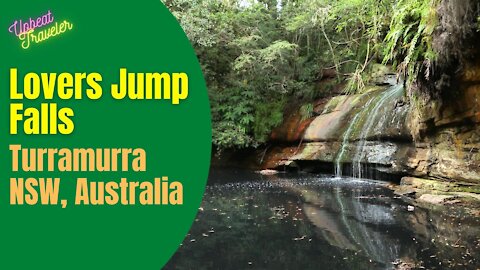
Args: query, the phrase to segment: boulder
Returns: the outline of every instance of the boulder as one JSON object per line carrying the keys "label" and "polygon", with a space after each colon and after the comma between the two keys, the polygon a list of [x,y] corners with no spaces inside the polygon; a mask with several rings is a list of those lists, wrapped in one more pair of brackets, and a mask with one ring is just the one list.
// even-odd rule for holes
{"label": "boulder", "polygon": [[433,204],[442,204],[446,202],[447,200],[451,200],[455,198],[455,196],[453,195],[446,195],[428,194],[422,194],[418,199],[418,201]]}

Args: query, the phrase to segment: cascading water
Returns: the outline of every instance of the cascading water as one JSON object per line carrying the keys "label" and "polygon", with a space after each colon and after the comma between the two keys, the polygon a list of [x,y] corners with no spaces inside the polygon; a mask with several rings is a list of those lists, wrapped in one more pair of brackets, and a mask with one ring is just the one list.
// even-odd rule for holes
{"label": "cascading water", "polygon": [[352,132],[354,127],[359,119],[360,113],[357,113],[353,119],[346,132],[344,133],[341,147],[339,152],[335,161],[335,177],[339,178],[342,177],[342,159],[344,155],[349,139],[350,135]]}
{"label": "cascading water", "polygon": [[[380,113],[384,112],[385,105],[391,101],[403,95],[403,85],[399,84],[391,87],[376,97],[370,98],[360,111],[354,116],[349,126],[343,136],[342,143],[335,162],[335,177],[342,177],[342,162],[347,146],[350,142],[352,133],[354,128],[361,119],[365,117],[368,117],[360,130],[359,139],[352,162],[352,174],[354,178],[361,178],[363,168],[362,161],[366,156],[366,149],[367,139]],[[370,109],[372,101],[375,104]]]}
{"label": "cascading water", "polygon": [[380,95],[373,108],[369,113],[368,118],[362,129],[360,134],[359,139],[353,160],[352,168],[353,172],[353,177],[358,178],[362,178],[362,160],[365,156],[366,159],[365,147],[367,142],[367,137],[372,129],[373,125],[378,118],[378,114],[383,110],[380,109],[385,108],[386,103],[403,95],[404,86],[400,84],[391,87]]}
{"label": "cascading water", "polygon": [[355,126],[357,125],[357,123],[365,111],[368,111],[364,108],[368,108],[370,105],[370,103],[375,99],[371,97],[363,107],[364,109],[361,110],[355,115],[346,131],[343,135],[342,142],[339,153],[338,152],[337,157],[335,161],[335,177],[339,178],[342,177],[342,160],[346,150],[350,138]]}

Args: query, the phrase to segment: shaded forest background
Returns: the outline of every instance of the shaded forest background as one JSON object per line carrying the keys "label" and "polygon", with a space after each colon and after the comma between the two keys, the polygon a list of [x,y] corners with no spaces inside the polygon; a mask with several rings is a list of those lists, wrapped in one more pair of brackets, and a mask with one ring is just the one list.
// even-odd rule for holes
{"label": "shaded forest background", "polygon": [[[392,66],[397,73],[399,80],[405,79],[409,101],[418,106],[428,103],[429,99],[454,95],[453,83],[448,75],[454,73],[469,59],[468,44],[475,46],[480,28],[479,3],[474,0],[279,0],[163,0],[167,6],[178,19],[197,52],[207,83],[212,109],[213,143],[217,149],[256,147],[266,142],[272,129],[282,122],[286,106],[291,102],[300,102],[302,117],[307,118],[312,117],[315,99],[332,95],[334,85],[345,83],[344,94],[361,93],[372,79],[371,75],[380,64]],[[326,85],[319,86],[319,82],[326,77],[335,78]]]}

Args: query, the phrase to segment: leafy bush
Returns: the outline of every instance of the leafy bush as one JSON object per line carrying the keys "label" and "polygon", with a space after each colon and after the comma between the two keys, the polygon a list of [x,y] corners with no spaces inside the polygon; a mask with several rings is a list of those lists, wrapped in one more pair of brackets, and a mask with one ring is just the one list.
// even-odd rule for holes
{"label": "leafy bush", "polygon": [[[178,18],[196,51],[205,75],[211,100],[213,127],[213,142],[219,148],[255,147],[265,142],[272,128],[281,123],[285,104],[292,99],[301,104],[306,104],[300,109],[304,118],[312,116],[314,99],[331,94],[329,83],[338,84],[347,80],[346,94],[354,94],[364,91],[369,79],[367,72],[377,62],[393,63],[399,71],[408,77],[410,83],[420,79],[431,79],[434,64],[447,61],[451,67],[451,59],[459,59],[464,53],[462,43],[471,33],[480,28],[480,2],[476,0],[322,0],[258,0],[254,1],[236,0],[163,0],[173,13]],[[448,38],[434,40],[439,31],[449,33]],[[323,80],[327,70],[329,80]]]}
{"label": "leafy bush", "polygon": [[424,75],[428,80],[430,67],[436,59],[436,54],[432,46],[432,40],[433,32],[438,22],[436,10],[438,6],[439,0],[399,0],[395,6],[393,15],[389,31],[385,39],[386,45],[384,53],[385,55],[384,62],[393,61],[394,65],[398,67],[399,71],[408,77],[410,81],[415,80],[421,71],[424,70]]}

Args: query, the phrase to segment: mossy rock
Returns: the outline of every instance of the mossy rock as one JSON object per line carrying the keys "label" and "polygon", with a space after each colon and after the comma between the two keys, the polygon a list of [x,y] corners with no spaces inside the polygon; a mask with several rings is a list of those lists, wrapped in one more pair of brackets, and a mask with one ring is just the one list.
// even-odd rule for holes
{"label": "mossy rock", "polygon": [[344,95],[339,95],[341,96],[336,96],[330,99],[327,104],[326,104],[322,113],[323,114],[331,113],[332,112],[336,109],[338,105],[346,101],[349,97],[350,96]]}
{"label": "mossy rock", "polygon": [[409,185],[415,188],[427,190],[432,190],[444,192],[466,192],[471,193],[480,194],[480,185],[476,184],[460,182],[451,182],[426,179],[411,177],[403,177],[401,181],[401,185]]}

